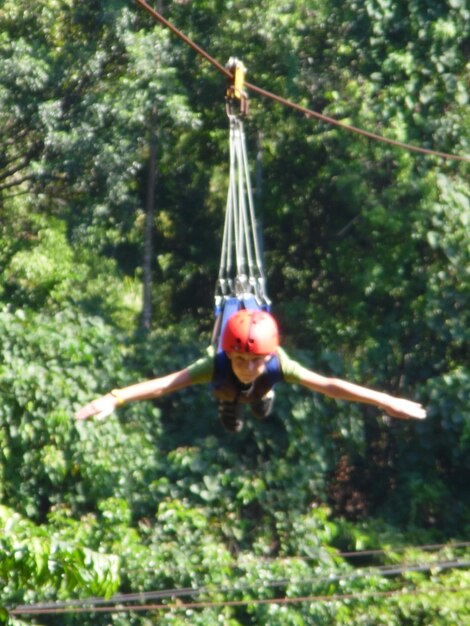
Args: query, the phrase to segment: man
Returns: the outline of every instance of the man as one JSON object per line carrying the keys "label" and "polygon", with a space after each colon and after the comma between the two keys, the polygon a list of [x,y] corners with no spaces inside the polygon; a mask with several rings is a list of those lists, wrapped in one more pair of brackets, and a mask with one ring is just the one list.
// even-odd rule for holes
{"label": "man", "polygon": [[273,386],[278,382],[296,383],[332,398],[375,405],[393,417],[404,419],[424,419],[427,413],[420,403],[397,397],[339,379],[326,377],[310,370],[290,358],[280,346],[278,327],[274,318],[267,312],[241,309],[229,318],[222,332],[220,353],[210,348],[205,356],[183,370],[120,389],[115,389],[84,406],[76,414],[77,419],[82,420],[94,416],[101,420],[126,402],[154,399],[195,384],[212,384],[214,392],[220,403],[220,416],[225,427],[232,432],[239,432],[243,426],[243,405],[248,404],[254,414],[261,419],[268,416],[271,410],[274,397]]}

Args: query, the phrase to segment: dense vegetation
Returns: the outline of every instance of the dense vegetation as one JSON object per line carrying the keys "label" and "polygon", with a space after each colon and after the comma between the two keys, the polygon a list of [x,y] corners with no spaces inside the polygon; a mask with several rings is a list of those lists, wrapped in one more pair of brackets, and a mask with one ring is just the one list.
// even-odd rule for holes
{"label": "dense vegetation", "polygon": [[[385,418],[372,408],[334,402],[292,387],[279,387],[275,415],[266,423],[248,422],[241,436],[224,433],[208,390],[195,388],[160,401],[128,405],[104,422],[74,423],[73,413],[81,404],[109,389],[186,366],[209,342],[228,170],[228,130],[223,99],[225,79],[175,36],[151,20],[146,12],[126,0],[86,3],[75,0],[4,0],[0,8],[0,499],[0,618],[37,624],[196,625],[423,624],[454,625],[469,620],[468,593],[470,575],[464,566],[470,527],[470,367],[470,201],[467,162],[413,154],[304,117],[281,105],[253,96],[246,126],[258,214],[262,223],[269,290],[287,349],[312,368],[421,401],[429,408],[426,422],[412,423]],[[222,63],[236,55],[247,64],[250,82],[329,116],[397,140],[458,155],[470,155],[468,64],[470,49],[470,12],[466,0],[303,0],[224,3],[217,0],[176,0],[158,4],[166,17]],[[136,602],[171,603],[172,610],[77,614],[74,599],[191,588],[187,596],[140,596]],[[66,614],[33,616],[23,608],[51,602]],[[344,552],[375,550],[357,559]],[[181,607],[183,602],[208,603],[198,608]],[[446,543],[442,550],[417,548]]]}

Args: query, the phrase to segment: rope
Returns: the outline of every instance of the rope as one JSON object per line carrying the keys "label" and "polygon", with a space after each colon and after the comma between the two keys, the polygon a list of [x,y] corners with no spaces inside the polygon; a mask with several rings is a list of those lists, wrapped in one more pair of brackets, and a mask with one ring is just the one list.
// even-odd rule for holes
{"label": "rope", "polygon": [[[434,156],[445,159],[466,162],[470,162],[470,157],[456,155],[412,145],[379,135],[342,122],[333,118],[302,106],[248,82],[245,82],[245,87],[255,93],[298,111],[309,117],[311,117],[337,127],[363,136],[370,139],[421,154]],[[143,0],[136,0],[136,3],[146,10],[153,18],[171,30],[177,36],[199,54],[202,56],[227,78],[232,78],[232,74],[216,60],[174,26],[159,13],[153,9]]]}

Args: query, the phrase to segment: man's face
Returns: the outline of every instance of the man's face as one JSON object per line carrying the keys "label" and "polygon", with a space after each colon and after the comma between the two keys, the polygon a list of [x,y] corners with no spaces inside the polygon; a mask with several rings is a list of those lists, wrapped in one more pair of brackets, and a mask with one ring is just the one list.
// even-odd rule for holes
{"label": "man's face", "polygon": [[255,355],[248,353],[227,352],[227,355],[231,362],[233,372],[240,381],[245,384],[250,384],[264,372],[266,362],[270,359],[271,355]]}

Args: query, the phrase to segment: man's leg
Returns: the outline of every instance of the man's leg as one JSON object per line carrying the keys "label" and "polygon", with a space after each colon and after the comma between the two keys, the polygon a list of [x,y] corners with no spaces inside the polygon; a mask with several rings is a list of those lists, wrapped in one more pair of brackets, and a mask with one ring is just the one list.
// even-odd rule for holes
{"label": "man's leg", "polygon": [[244,410],[243,405],[238,402],[219,401],[219,415],[223,425],[226,430],[233,433],[237,433],[242,430],[244,423],[243,414]]}
{"label": "man's leg", "polygon": [[275,397],[275,393],[272,388],[267,394],[260,399],[250,404],[250,409],[257,419],[265,419],[271,414],[273,407]]}

